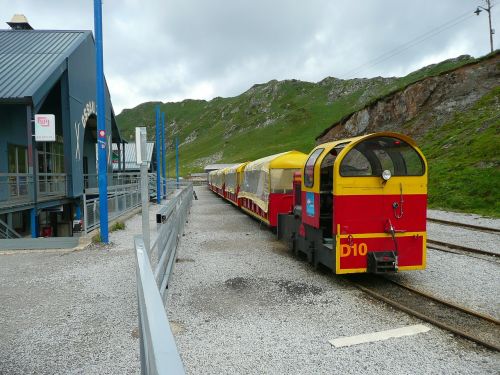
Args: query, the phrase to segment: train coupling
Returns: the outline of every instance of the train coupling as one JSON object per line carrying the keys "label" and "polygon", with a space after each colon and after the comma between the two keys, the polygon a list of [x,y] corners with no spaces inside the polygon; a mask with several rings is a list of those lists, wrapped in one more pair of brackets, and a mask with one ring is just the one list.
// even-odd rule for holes
{"label": "train coupling", "polygon": [[397,253],[394,251],[381,251],[377,252],[368,252],[367,257],[367,263],[368,261],[367,270],[368,272],[377,274],[392,273],[397,272],[398,268],[398,264]]}

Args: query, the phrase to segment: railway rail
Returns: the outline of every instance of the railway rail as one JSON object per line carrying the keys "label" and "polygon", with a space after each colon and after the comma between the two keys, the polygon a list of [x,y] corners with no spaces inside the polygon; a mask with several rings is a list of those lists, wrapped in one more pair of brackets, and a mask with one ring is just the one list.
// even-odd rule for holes
{"label": "railway rail", "polygon": [[498,234],[500,233],[500,229],[495,228],[491,227],[476,225],[459,222],[448,220],[439,219],[433,218],[427,218],[428,223],[429,222],[446,225],[450,226],[459,227],[481,231],[489,233]]}
{"label": "railway rail", "polygon": [[493,252],[454,244],[430,239],[427,240],[428,247],[436,250],[455,253],[459,252],[469,254],[474,254],[486,256],[494,258],[500,258],[500,254]]}
{"label": "railway rail", "polygon": [[451,303],[429,294],[415,289],[384,277],[373,275],[355,275],[347,278],[358,288],[369,295],[394,307],[448,331],[495,351],[500,352],[500,321],[494,318]]}

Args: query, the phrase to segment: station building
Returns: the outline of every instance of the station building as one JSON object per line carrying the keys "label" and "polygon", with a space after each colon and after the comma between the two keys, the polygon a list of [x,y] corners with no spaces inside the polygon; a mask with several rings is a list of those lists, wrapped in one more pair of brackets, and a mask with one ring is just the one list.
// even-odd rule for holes
{"label": "station building", "polygon": [[[117,126],[108,88],[105,89],[106,113],[106,133],[97,135],[95,42],[91,31],[33,30],[25,20],[8,23],[11,28],[0,30],[0,238],[12,238],[22,236],[72,236],[72,221],[81,217],[81,201],[89,178],[97,175],[96,164],[96,144],[108,148],[108,174],[113,173],[112,143],[118,146],[117,159],[125,153],[119,152],[124,143]],[[50,114],[55,116],[55,141],[47,142],[36,141],[34,135],[34,119],[36,114]],[[115,164],[122,165],[120,160],[115,160]]]}

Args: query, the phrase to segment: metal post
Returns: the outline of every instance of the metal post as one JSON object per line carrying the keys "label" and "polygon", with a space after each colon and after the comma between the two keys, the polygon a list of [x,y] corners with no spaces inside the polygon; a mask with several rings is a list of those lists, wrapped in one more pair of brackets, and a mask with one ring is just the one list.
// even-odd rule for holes
{"label": "metal post", "polygon": [[161,157],[161,161],[162,165],[163,185],[163,195],[164,199],[167,199],[166,184],[166,163],[165,142],[165,114],[163,111],[161,114],[162,118],[161,135],[162,159]]}
{"label": "metal post", "polygon": [[143,161],[140,166],[141,180],[141,194],[142,216],[142,230],[144,242],[145,247],[148,254],[150,250],[150,239],[149,216],[149,206],[148,177],[147,162]]}
{"label": "metal post", "polygon": [[125,172],[126,164],[125,166],[126,161],[125,158],[126,154],[125,149],[126,145],[125,147],[125,142],[122,141],[122,172]]}
{"label": "metal post", "polygon": [[33,178],[32,183],[33,208],[30,214],[31,216],[31,232],[32,238],[38,238],[37,213],[38,185],[37,176],[37,156],[36,143],[34,134],[33,108],[29,104],[26,108],[27,123],[28,141],[28,172],[32,173]]}
{"label": "metal post", "polygon": [[176,176],[177,188],[179,188],[179,151],[178,142],[178,138],[177,136],[175,140],[176,154]]}
{"label": "metal post", "polygon": [[167,143],[167,129],[168,123],[166,123],[165,126],[165,148],[166,146],[165,155],[165,181],[166,197],[168,194],[168,173],[167,154],[168,150]]}
{"label": "metal post", "polygon": [[109,243],[108,234],[108,213],[107,190],[107,147],[105,111],[104,84],[103,59],[102,24],[102,5],[101,0],[94,0],[94,13],[96,53],[96,75],[97,97],[97,118],[98,140],[98,170],[99,192],[99,208],[101,241],[104,243]]}
{"label": "metal post", "polygon": [[144,244],[147,252],[149,253],[150,249],[150,240],[149,217],[149,185],[147,159],[147,131],[146,127],[136,128],[136,160],[137,164],[140,164],[140,182],[141,194],[142,216],[142,229]]}
{"label": "metal post", "polygon": [[157,187],[156,192],[157,203],[159,204],[161,200],[161,192],[160,163],[160,129],[159,131],[160,124],[159,126],[160,118],[160,108],[158,104],[156,107],[156,175],[157,179],[156,183]]}
{"label": "metal post", "polygon": [[117,149],[119,157],[118,161],[118,165],[117,172],[120,173],[121,169],[121,142],[118,141],[117,144]]}
{"label": "metal post", "polygon": [[37,238],[38,234],[37,227],[37,221],[36,208],[32,208],[30,211],[30,218],[31,232],[32,238]]}
{"label": "metal post", "polygon": [[84,192],[83,197],[83,210],[84,214],[83,221],[83,230],[86,235],[88,232],[88,211],[87,206],[86,195]]}

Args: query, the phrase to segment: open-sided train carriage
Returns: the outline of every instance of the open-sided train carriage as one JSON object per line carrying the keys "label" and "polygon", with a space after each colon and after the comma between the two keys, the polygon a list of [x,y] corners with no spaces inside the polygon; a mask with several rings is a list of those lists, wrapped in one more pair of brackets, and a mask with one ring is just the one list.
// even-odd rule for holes
{"label": "open-sided train carriage", "polygon": [[225,169],[225,175],[224,179],[225,183],[225,193],[226,199],[235,205],[240,207],[238,196],[243,180],[243,175],[244,167],[249,163],[247,162],[241,163]]}
{"label": "open-sided train carriage", "polygon": [[277,223],[278,214],[291,212],[293,200],[292,195],[292,186],[293,174],[301,169],[308,155],[298,151],[291,151],[273,155],[250,162],[244,167],[243,174],[243,182],[238,197],[240,200],[241,208],[246,212],[262,221],[271,227],[275,227]]}

